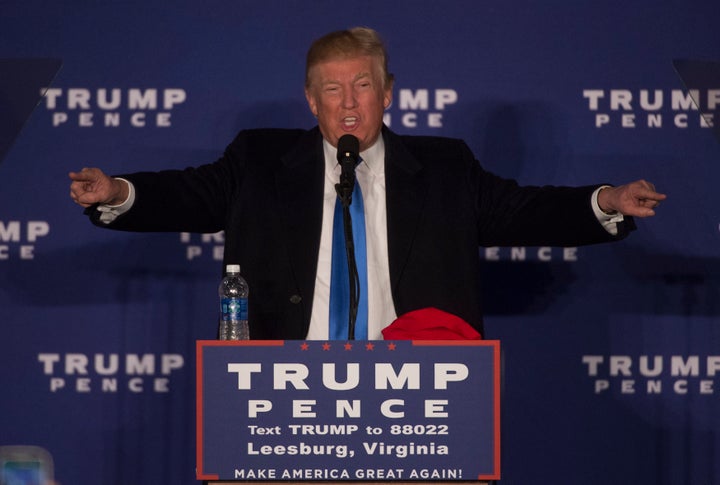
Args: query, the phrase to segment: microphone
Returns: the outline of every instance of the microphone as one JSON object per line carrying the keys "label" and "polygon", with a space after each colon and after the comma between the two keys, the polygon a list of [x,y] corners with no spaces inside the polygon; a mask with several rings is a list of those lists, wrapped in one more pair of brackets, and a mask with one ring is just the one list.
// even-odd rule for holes
{"label": "microphone", "polygon": [[354,136],[346,133],[338,141],[337,159],[341,166],[340,182],[334,185],[342,206],[344,236],[348,270],[349,296],[348,331],[348,340],[355,340],[355,327],[358,310],[360,294],[360,285],[355,254],[350,207],[352,200],[352,194],[355,184],[355,168],[359,160],[359,140]]}
{"label": "microphone", "polygon": [[355,183],[355,168],[359,159],[359,141],[354,135],[346,134],[341,137],[338,141],[337,159],[341,167],[340,183],[335,186],[338,195],[344,207],[348,207],[351,203],[353,190]]}

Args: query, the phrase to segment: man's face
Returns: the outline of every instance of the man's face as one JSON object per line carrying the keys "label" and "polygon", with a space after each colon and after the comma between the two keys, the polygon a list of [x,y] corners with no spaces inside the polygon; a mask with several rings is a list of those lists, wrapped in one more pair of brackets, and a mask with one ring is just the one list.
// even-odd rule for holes
{"label": "man's face", "polygon": [[384,109],[389,106],[392,99],[392,85],[384,86],[378,63],[372,57],[366,56],[322,62],[312,67],[310,71],[310,86],[304,91],[312,113],[317,117],[320,130],[325,139],[336,147],[339,139],[342,135],[351,134],[358,138],[362,152],[375,142],[381,130]]}

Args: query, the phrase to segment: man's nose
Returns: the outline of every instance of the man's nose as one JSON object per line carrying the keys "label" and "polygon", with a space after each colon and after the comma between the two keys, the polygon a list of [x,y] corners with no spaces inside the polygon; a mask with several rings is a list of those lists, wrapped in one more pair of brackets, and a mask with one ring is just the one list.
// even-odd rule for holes
{"label": "man's nose", "polygon": [[353,90],[345,90],[342,101],[343,108],[349,109],[350,108],[354,108],[357,104],[357,99]]}

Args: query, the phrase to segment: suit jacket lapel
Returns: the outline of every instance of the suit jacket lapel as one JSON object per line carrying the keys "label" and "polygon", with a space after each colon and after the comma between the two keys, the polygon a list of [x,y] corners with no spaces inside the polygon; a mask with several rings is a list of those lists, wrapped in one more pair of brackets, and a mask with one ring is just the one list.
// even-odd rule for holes
{"label": "suit jacket lapel", "polygon": [[322,149],[322,138],[317,127],[302,136],[293,148],[281,161],[276,170],[276,188],[284,218],[284,225],[287,229],[287,242],[290,263],[302,298],[306,324],[309,324],[313,297],[322,222],[324,179],[324,157]]}
{"label": "suit jacket lapel", "polygon": [[383,132],[386,153],[385,164],[388,240],[389,264],[391,284],[394,293],[396,292],[406,263],[408,259],[424,209],[427,187],[423,174],[422,165],[407,149],[399,136],[384,127]]}

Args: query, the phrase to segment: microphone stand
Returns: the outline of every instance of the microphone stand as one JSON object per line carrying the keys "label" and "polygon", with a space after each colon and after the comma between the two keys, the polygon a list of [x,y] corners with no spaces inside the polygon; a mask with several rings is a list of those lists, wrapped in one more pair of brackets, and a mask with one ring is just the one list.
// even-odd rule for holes
{"label": "microphone stand", "polygon": [[352,218],[350,212],[350,205],[352,201],[352,195],[355,184],[355,161],[350,157],[344,157],[341,161],[342,171],[340,177],[340,183],[336,184],[335,188],[342,205],[344,236],[348,268],[349,284],[349,296],[348,339],[355,340],[355,328],[359,303],[360,289],[360,285],[355,254],[352,226]]}

